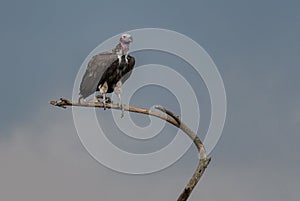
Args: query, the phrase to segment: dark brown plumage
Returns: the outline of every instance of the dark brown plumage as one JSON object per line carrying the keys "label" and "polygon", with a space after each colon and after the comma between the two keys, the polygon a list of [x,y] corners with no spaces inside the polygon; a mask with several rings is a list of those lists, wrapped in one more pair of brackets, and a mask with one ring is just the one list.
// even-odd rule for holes
{"label": "dark brown plumage", "polygon": [[99,91],[99,86],[103,85],[106,81],[108,86],[107,93],[112,93],[114,90],[118,81],[120,81],[123,83],[128,79],[131,74],[135,64],[135,58],[129,55],[127,56],[128,62],[129,63],[126,63],[124,54],[121,59],[121,63],[119,65],[119,61],[117,60],[114,61],[108,69],[107,67],[107,69],[102,76],[97,86],[97,91]]}
{"label": "dark brown plumage", "polygon": [[105,99],[106,93],[110,93],[114,92],[118,95],[119,99],[119,103],[121,106],[121,88],[123,83],[128,79],[135,64],[135,58],[129,55],[128,56],[129,46],[133,39],[131,35],[127,34],[122,34],[120,38],[120,42],[112,50],[100,53],[92,57],[88,64],[86,71],[82,79],[80,86],[79,100],[84,99],[93,94],[97,91],[100,91],[100,94],[104,97],[103,101],[105,104]]}

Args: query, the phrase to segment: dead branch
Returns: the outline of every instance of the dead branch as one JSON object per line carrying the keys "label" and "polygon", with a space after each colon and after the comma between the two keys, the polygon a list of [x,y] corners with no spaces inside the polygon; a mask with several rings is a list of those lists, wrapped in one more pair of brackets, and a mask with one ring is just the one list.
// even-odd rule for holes
{"label": "dead branch", "polygon": [[[154,107],[161,112],[140,108],[129,106],[124,106],[124,110],[126,111],[154,116],[166,121],[181,129],[185,133],[186,133],[193,142],[197,148],[200,156],[199,162],[195,171],[192,177],[176,201],[186,201],[190,195],[192,191],[202,176],[209,163],[211,159],[210,157],[207,157],[205,149],[202,142],[199,138],[185,123],[181,121],[179,117],[172,112],[159,105]],[[104,108],[104,104],[100,102],[88,102],[74,103],[66,98],[61,98],[60,101],[51,101],[50,104],[66,109],[68,105],[69,106],[90,107]],[[116,104],[109,103],[105,105],[107,109],[114,109],[121,110],[121,108]]]}

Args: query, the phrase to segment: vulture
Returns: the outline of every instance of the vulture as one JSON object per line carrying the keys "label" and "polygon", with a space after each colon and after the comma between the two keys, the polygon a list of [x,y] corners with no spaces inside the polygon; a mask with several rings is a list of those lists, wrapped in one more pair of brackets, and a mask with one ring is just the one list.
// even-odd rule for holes
{"label": "vulture", "polygon": [[[132,36],[128,34],[122,34],[119,43],[112,50],[101,53],[96,55],[92,57],[87,66],[87,68],[80,85],[79,102],[99,90],[100,96],[103,100],[104,108],[105,110],[106,102],[111,100],[105,94],[114,92],[119,98],[119,106],[122,110],[121,118],[124,113],[121,97],[122,85],[129,77],[135,64],[135,58],[129,55],[128,54],[130,44],[133,40]],[[98,99],[95,95],[94,100],[98,102]]]}

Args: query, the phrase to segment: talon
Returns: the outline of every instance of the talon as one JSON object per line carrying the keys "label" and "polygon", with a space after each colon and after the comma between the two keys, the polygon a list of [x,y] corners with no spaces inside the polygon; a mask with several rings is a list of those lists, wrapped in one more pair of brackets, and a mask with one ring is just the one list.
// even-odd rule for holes
{"label": "talon", "polygon": [[103,97],[103,95],[97,95],[96,98],[98,99],[102,99]]}
{"label": "talon", "polygon": [[106,97],[106,102],[108,103],[112,103],[111,98],[110,97]]}
{"label": "talon", "polygon": [[[111,98],[110,97],[106,97],[106,101],[105,99],[106,103],[112,103]],[[103,99],[103,95],[97,95],[97,97],[96,95],[97,99]]]}

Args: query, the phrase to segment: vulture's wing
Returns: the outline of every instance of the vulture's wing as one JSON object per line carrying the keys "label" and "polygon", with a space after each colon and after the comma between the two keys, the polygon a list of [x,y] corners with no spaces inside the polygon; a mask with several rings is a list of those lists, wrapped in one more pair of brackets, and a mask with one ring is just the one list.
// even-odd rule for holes
{"label": "vulture's wing", "polygon": [[92,57],[92,58],[89,62],[85,73],[82,79],[80,86],[80,93],[81,97],[85,98],[94,93],[96,90],[98,86],[97,86],[101,78],[104,73],[111,65],[114,61],[118,59],[117,55],[111,51],[101,53]]}
{"label": "vulture's wing", "polygon": [[125,65],[127,65],[122,75],[121,81],[122,81],[123,84],[130,76],[134,67],[135,63],[135,58],[132,56],[128,55],[128,64]]}

